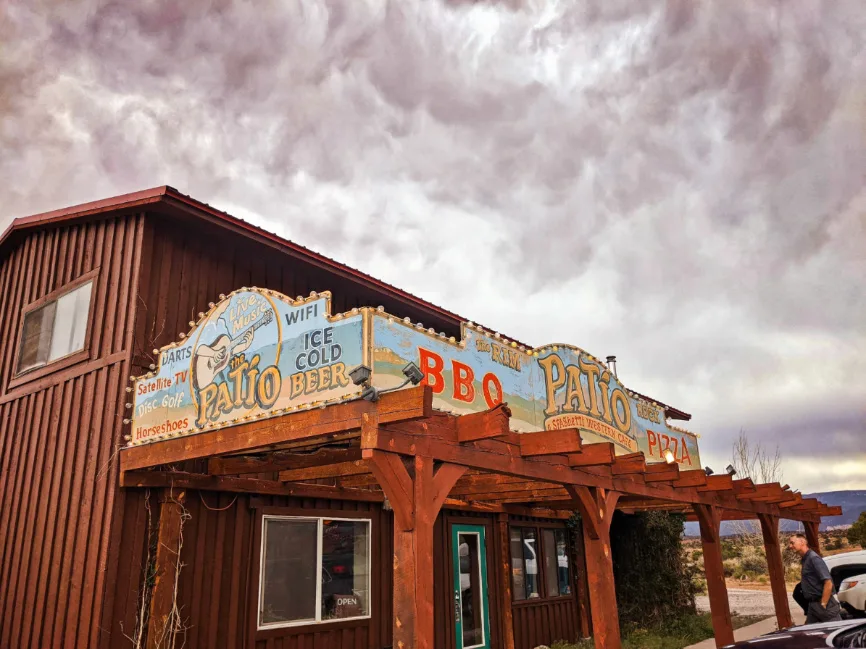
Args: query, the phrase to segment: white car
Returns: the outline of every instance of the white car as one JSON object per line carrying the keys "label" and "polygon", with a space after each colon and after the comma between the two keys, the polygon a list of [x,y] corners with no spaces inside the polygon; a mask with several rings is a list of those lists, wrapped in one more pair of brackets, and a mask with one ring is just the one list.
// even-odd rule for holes
{"label": "white car", "polygon": [[847,552],[827,557],[824,559],[830,571],[838,597],[843,609],[849,616],[856,617],[866,616],[866,549],[861,551]]}
{"label": "white car", "polygon": [[[860,574],[843,579],[839,587],[839,591],[837,596],[841,604],[849,606],[861,615],[866,614],[866,574]],[[855,613],[849,610],[849,613]]]}

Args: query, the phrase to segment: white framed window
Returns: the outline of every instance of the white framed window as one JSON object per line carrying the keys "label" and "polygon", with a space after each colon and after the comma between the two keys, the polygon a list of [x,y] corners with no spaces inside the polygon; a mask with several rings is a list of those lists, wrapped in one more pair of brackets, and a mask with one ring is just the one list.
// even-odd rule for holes
{"label": "white framed window", "polygon": [[264,515],[262,525],[258,615],[258,628],[263,629],[370,618],[371,568],[371,523],[369,519]]}
{"label": "white framed window", "polygon": [[85,348],[93,285],[93,280],[88,280],[52,299],[42,302],[24,313],[17,365],[18,374],[41,367],[80,351]]}

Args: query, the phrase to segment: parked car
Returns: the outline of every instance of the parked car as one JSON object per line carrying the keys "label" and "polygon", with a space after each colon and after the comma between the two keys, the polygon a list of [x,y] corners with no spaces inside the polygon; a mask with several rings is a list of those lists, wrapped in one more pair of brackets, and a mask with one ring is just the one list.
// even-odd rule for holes
{"label": "parked car", "polygon": [[839,587],[837,596],[841,604],[852,617],[866,617],[866,574],[860,574],[843,579]]}
{"label": "parked car", "polygon": [[724,649],[744,649],[748,648],[775,649],[824,649],[831,647],[866,649],[866,620],[846,620],[841,622],[825,623],[797,626],[768,634],[749,640],[730,645]]}
{"label": "parked car", "polygon": [[848,616],[856,618],[866,616],[866,550],[846,552],[824,558],[830,572],[839,600],[844,612]]}

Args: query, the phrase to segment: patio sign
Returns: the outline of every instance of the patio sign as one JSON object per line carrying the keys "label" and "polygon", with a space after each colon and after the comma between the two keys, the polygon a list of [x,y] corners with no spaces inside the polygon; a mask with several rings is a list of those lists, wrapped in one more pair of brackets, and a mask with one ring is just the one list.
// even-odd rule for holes
{"label": "patio sign", "polygon": [[465,324],[460,342],[376,313],[372,324],[374,385],[385,389],[402,382],[401,368],[410,360],[420,367],[434,393],[433,407],[457,414],[483,411],[505,401],[512,412],[511,428],[519,432],[569,428],[578,428],[585,442],[613,442],[618,454],[642,451],[649,461],[664,461],[667,450],[683,468],[701,467],[696,435],[668,426],[663,408],[628,391],[602,362],[576,347],[557,345],[528,350],[477,327]]}
{"label": "patio sign", "polygon": [[601,361],[574,346],[552,345],[530,350],[466,322],[460,341],[385,313],[383,309],[361,308],[345,314],[330,315],[330,293],[312,294],[309,298],[294,300],[275,292],[258,289],[241,289],[224,298],[201,317],[183,341],[159,350],[159,368],[135,381],[131,444],[138,444],[283,414],[299,408],[317,407],[358,398],[361,390],[349,378],[349,371],[363,363],[372,367],[372,384],[379,389],[396,388],[406,380],[401,370],[410,362],[418,364],[434,394],[434,408],[457,414],[480,412],[506,401],[512,413],[511,428],[524,434],[547,429],[578,428],[585,442],[612,441],[619,454],[642,451],[649,461],[664,461],[667,451],[685,468],[701,467],[696,435],[667,425],[663,408],[627,390]]}
{"label": "patio sign", "polygon": [[359,390],[348,378],[348,371],[362,363],[362,314],[330,317],[330,295],[326,293],[303,300],[294,300],[271,291],[244,289],[231,294],[210,309],[183,340],[160,350],[158,370],[135,381],[131,443],[139,443],[280,414],[299,406],[342,401],[355,396]]}

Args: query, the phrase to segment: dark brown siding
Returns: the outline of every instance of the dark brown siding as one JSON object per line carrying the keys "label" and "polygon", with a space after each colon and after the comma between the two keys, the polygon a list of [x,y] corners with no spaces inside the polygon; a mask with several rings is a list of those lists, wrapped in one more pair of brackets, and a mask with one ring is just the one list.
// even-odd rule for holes
{"label": "dark brown siding", "polygon": [[[177,642],[190,649],[238,649],[251,645],[258,649],[287,648],[326,649],[381,649],[391,643],[391,578],[393,529],[390,515],[378,505],[367,503],[240,495],[212,492],[187,492],[185,508],[190,516],[183,526],[178,602],[187,631]],[[257,577],[257,549],[255,541],[259,507],[282,507],[309,511],[311,516],[337,511],[362,513],[372,519],[372,619],[349,624],[321,625],[313,632],[293,628],[254,632]],[[123,575],[140,571],[145,551],[143,540],[147,536],[148,520],[144,504],[145,492],[138,492],[125,517],[124,541],[133,551],[121,561],[118,581],[130,581]],[[135,625],[136,591],[130,588],[125,594],[119,594],[115,606],[115,625],[130,629]],[[110,647],[127,648],[131,643],[119,633],[112,633]],[[158,490],[147,494],[152,513],[158,512]]]}
{"label": "dark brown siding", "polygon": [[[0,261],[0,504],[0,648],[96,647],[109,566],[112,511],[116,503],[117,465],[115,458],[123,415],[123,397],[129,371],[124,352],[130,342],[129,330],[131,286],[135,279],[136,253],[143,229],[143,217],[132,215],[83,224],[34,230]],[[94,322],[88,359],[11,389],[23,307],[99,267],[94,303]]]}
{"label": "dark brown siding", "polygon": [[424,316],[413,307],[390,298],[370,287],[333,274],[270,248],[239,237],[230,237],[216,228],[182,226],[162,215],[148,215],[142,272],[142,292],[136,324],[136,353],[148,358],[138,358],[144,367],[152,361],[152,350],[178,340],[178,334],[189,331],[189,322],[197,320],[199,312],[207,311],[208,303],[219,301],[219,296],[243,287],[259,287],[278,291],[289,296],[308,295],[311,291],[332,293],[332,311],[336,313],[348,311],[356,307],[381,305],[395,315],[422,321],[424,325],[455,336],[461,335],[459,322]]}

